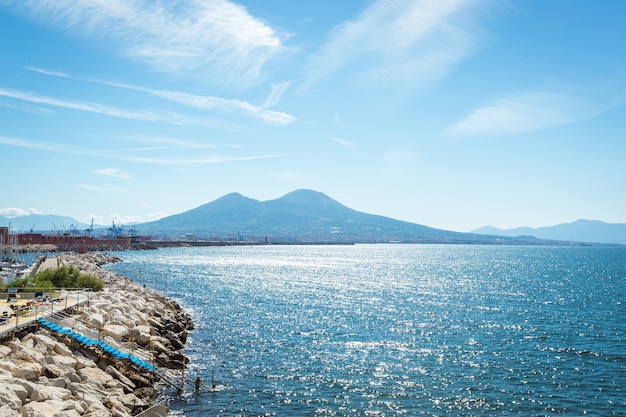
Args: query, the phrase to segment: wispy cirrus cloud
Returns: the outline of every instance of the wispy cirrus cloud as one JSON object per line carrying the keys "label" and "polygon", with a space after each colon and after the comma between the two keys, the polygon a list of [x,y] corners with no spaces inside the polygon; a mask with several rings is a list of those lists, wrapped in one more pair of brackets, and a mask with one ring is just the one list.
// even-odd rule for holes
{"label": "wispy cirrus cloud", "polygon": [[30,92],[7,89],[0,88],[0,96],[16,99],[28,102],[53,106],[102,114],[115,117],[145,121],[158,121],[163,118],[151,112],[141,111],[130,111],[91,102],[74,101],[39,95]]}
{"label": "wispy cirrus cloud", "polygon": [[[0,136],[0,145],[5,145],[24,148],[41,151],[75,155],[102,157],[116,160],[150,164],[173,165],[183,165],[196,164],[200,165],[224,163],[240,161],[248,161],[261,159],[276,158],[290,156],[287,154],[267,154],[257,155],[235,156],[215,154],[199,155],[197,149],[207,147],[201,145],[189,147],[194,155],[190,157],[180,156],[156,157],[138,156],[134,156],[135,148],[129,155],[122,151],[110,152],[95,151],[66,146],[56,143],[52,143]],[[116,171],[98,172],[101,173],[110,175]]]}
{"label": "wispy cirrus cloud", "polygon": [[80,183],[75,185],[78,188],[84,189],[101,193],[119,192],[128,191],[125,188],[110,184],[102,184],[96,185],[92,184]]}
{"label": "wispy cirrus cloud", "polygon": [[330,140],[339,144],[346,147],[356,147],[357,145],[353,142],[347,141],[347,140],[336,137],[331,137]]}
{"label": "wispy cirrus cloud", "polygon": [[490,136],[507,136],[542,130],[577,122],[590,118],[606,110],[606,107],[600,106],[582,98],[561,93],[544,91],[531,91],[496,99],[486,106],[475,109],[466,117],[446,129],[445,134],[454,137]]}
{"label": "wispy cirrus cloud", "polygon": [[133,111],[91,102],[62,99],[35,94],[31,92],[0,88],[0,97],[6,97],[27,102],[101,114],[113,117],[150,122],[162,122],[175,125],[208,127],[232,131],[240,131],[241,127],[236,124],[224,121],[201,117],[196,117],[170,112]]}
{"label": "wispy cirrus cloud", "polygon": [[474,50],[477,36],[476,31],[471,29],[468,22],[472,14],[472,0],[379,0],[362,12],[356,19],[343,23],[332,32],[329,40],[313,57],[306,72],[305,88],[344,70],[350,70],[352,78],[357,78],[364,82],[370,82],[374,85],[397,81],[424,84],[438,79],[448,74],[452,67]]}
{"label": "wispy cirrus cloud", "polygon": [[104,168],[102,169],[94,170],[94,173],[101,175],[108,176],[116,178],[125,179],[129,179],[133,177],[128,173],[114,168]]}
{"label": "wispy cirrus cloud", "polygon": [[244,114],[271,124],[280,125],[289,124],[295,121],[295,117],[286,113],[269,110],[269,108],[277,103],[282,95],[289,88],[289,83],[285,82],[272,85],[272,90],[262,107],[257,106],[245,101],[234,99],[228,99],[212,96],[206,96],[168,90],[162,90],[139,86],[108,80],[89,78],[76,77],[64,72],[52,71],[45,69],[33,67],[27,67],[25,69],[47,75],[74,79],[96,83],[124,89],[142,92],[157,97],[182,104],[191,107],[206,110],[211,110],[221,114],[230,113],[239,113]]}
{"label": "wispy cirrus cloud", "polygon": [[256,83],[266,62],[284,50],[283,42],[271,27],[251,15],[246,8],[227,0],[188,0],[170,1],[148,0],[111,0],[103,1],[81,0],[26,0],[13,3],[19,10],[71,35],[99,41],[108,46],[112,45],[126,57],[145,63],[156,71],[176,73],[221,83],[225,82],[241,86]]}
{"label": "wispy cirrus cloud", "polygon": [[75,148],[53,143],[35,141],[10,137],[0,136],[0,145],[5,145],[41,151],[49,151],[70,154],[75,154],[86,155],[86,154]]}
{"label": "wispy cirrus cloud", "polygon": [[173,165],[188,165],[192,164],[196,165],[213,164],[218,164],[230,162],[247,161],[263,159],[285,157],[290,155],[286,154],[267,154],[265,155],[258,155],[237,157],[225,155],[214,155],[200,156],[185,158],[173,158],[143,157],[126,157],[120,158],[127,161],[150,164]]}

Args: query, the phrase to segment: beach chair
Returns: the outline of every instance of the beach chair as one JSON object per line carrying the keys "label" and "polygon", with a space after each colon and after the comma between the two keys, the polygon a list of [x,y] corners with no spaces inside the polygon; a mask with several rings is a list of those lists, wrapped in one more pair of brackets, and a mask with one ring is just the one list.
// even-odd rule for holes
{"label": "beach chair", "polygon": [[7,302],[9,303],[13,303],[17,302],[20,297],[19,298],[18,290],[14,288],[9,288],[7,291]]}

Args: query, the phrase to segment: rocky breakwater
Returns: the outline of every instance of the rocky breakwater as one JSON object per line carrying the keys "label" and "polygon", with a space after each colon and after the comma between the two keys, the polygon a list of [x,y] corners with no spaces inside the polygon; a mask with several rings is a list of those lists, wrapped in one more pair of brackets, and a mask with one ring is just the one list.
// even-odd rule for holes
{"label": "rocky breakwater", "polygon": [[[0,416],[50,416],[69,417],[82,416],[97,417],[111,416],[130,417],[150,407],[159,396],[159,379],[155,373],[147,371],[129,361],[106,354],[100,347],[82,344],[66,335],[41,328],[3,342],[0,346]],[[180,352],[186,341],[187,333],[193,326],[190,316],[175,302],[146,289],[123,277],[104,270],[102,265],[122,261],[116,257],[104,254],[63,255],[64,263],[74,265],[82,271],[99,276],[105,283],[104,291],[93,293],[89,305],[78,309],[69,319],[81,324],[79,328],[100,330],[100,337],[123,350],[131,344],[131,348],[150,349],[153,360],[159,367],[182,368],[188,359]]]}

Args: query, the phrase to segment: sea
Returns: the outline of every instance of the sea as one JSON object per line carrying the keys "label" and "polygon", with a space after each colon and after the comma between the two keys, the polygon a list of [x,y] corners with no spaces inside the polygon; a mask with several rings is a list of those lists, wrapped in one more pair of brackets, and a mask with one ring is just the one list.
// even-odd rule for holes
{"label": "sea", "polygon": [[185,377],[202,379],[200,392],[169,393],[170,415],[175,416],[533,416],[626,416],[626,247],[592,246],[377,245],[272,245],[172,248],[149,251],[112,252],[126,261],[107,268],[178,301],[191,314],[196,327],[190,335],[185,352],[191,359]]}

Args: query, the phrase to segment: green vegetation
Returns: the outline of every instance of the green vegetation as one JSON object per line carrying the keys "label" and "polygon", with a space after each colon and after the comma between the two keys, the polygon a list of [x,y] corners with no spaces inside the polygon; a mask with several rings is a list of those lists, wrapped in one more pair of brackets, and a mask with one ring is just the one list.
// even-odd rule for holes
{"label": "green vegetation", "polygon": [[81,273],[75,266],[62,266],[56,269],[47,269],[37,274],[33,279],[29,278],[18,279],[6,285],[6,287],[14,287],[27,289],[31,288],[39,290],[43,290],[57,288],[90,288],[94,291],[101,291],[104,287],[104,282],[94,275]]}

